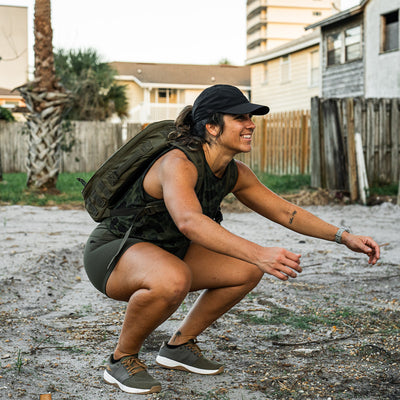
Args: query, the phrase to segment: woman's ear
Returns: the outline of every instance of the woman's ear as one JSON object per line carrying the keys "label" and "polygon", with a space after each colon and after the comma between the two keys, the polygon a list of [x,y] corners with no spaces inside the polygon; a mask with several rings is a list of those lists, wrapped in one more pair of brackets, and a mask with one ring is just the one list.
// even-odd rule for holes
{"label": "woman's ear", "polygon": [[213,124],[206,124],[205,126],[208,133],[214,137],[214,138],[218,137],[220,130],[220,129],[217,125]]}

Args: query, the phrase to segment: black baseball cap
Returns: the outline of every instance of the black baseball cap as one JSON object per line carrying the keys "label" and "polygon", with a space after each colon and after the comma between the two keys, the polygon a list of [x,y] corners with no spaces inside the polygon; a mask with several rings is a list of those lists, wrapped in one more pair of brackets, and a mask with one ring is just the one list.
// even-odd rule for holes
{"label": "black baseball cap", "polygon": [[208,117],[217,112],[225,114],[243,114],[264,115],[269,112],[269,107],[257,104],[251,103],[238,88],[230,85],[219,84],[207,88],[197,97],[193,105],[192,113],[193,119],[195,123],[208,118]]}

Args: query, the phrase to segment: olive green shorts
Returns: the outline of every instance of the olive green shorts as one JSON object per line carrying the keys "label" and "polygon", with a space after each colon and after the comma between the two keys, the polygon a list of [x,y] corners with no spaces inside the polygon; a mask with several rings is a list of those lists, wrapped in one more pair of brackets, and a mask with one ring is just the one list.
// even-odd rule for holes
{"label": "olive green shorts", "polygon": [[[146,241],[142,239],[129,237],[126,240],[115,235],[102,225],[98,225],[91,234],[88,239],[85,247],[84,256],[84,266],[89,279],[96,289],[106,294],[106,287],[107,281],[110,275],[122,254],[130,247],[137,243]],[[190,243],[184,243],[178,248],[172,249],[165,249],[183,260]]]}

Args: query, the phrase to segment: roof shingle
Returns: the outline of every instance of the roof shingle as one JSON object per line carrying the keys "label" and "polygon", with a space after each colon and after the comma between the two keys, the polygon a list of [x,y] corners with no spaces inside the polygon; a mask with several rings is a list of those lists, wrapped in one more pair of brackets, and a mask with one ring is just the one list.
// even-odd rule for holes
{"label": "roof shingle", "polygon": [[166,86],[171,85],[189,85],[206,86],[223,83],[241,87],[250,87],[250,66],[214,65],[200,65],[178,64],[143,63],[123,62],[113,62],[109,64],[117,71],[119,76],[133,76],[143,84],[147,84],[152,83]]}

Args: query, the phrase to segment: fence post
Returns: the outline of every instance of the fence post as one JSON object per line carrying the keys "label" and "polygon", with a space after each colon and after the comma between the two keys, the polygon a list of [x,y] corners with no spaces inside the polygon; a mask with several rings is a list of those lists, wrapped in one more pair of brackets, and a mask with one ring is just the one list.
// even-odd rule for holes
{"label": "fence post", "polygon": [[357,183],[357,164],[356,155],[355,140],[354,117],[354,103],[352,98],[347,98],[347,142],[348,164],[349,182],[350,198],[353,203],[358,198]]}
{"label": "fence post", "polygon": [[321,187],[321,147],[320,120],[320,99],[317,97],[312,97],[311,100],[311,141],[310,145],[311,149],[310,161],[311,173],[311,187],[317,188]]}
{"label": "fence post", "polygon": [[301,134],[300,141],[301,145],[300,160],[300,174],[304,174],[306,169],[307,149],[307,131],[308,127],[307,120],[307,116],[304,112],[301,115]]}
{"label": "fence post", "polygon": [[[399,132],[400,120],[400,99],[392,99],[391,104],[391,145],[392,143],[391,152],[391,170],[392,176],[390,177],[392,182],[396,182],[400,177],[399,155],[400,149],[400,136]],[[399,200],[397,204],[400,204]]]}
{"label": "fence post", "polygon": [[357,161],[358,179],[359,188],[360,194],[360,198],[363,204],[366,205],[367,196],[369,196],[369,187],[366,170],[364,157],[363,150],[361,134],[358,131],[355,135],[355,141]]}
{"label": "fence post", "polygon": [[400,177],[399,179],[398,190],[397,201],[397,205],[400,205]]}

